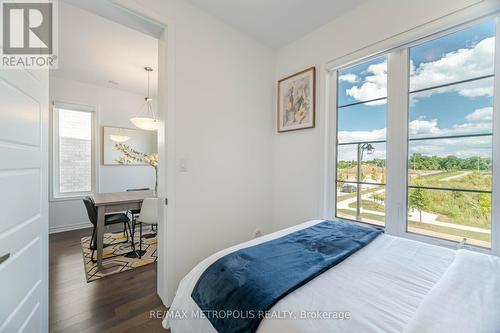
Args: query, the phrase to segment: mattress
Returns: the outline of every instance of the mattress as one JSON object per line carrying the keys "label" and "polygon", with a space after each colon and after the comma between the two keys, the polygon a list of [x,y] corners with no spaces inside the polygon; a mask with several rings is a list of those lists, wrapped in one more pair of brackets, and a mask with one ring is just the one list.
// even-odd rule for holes
{"label": "mattress", "polygon": [[[269,317],[261,322],[257,333],[287,332],[291,333],[306,332],[406,332],[410,333],[425,332],[441,332],[445,329],[450,329],[454,332],[500,332],[500,261],[495,257],[462,250],[457,251],[384,234],[339,264],[288,295],[272,307]],[[190,295],[198,279],[205,269],[220,257],[239,249],[271,240],[318,223],[324,220],[314,220],[255,239],[221,251],[202,261],[181,281],[168,315],[162,324],[174,333],[216,333],[210,322],[200,314],[200,310]],[[455,294],[451,299],[447,294]],[[477,318],[468,317],[476,314]]]}

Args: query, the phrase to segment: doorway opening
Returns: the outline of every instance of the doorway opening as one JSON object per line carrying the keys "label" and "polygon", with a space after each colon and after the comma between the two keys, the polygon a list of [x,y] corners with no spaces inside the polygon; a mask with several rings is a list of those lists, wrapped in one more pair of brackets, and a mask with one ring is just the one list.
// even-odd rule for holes
{"label": "doorway opening", "polygon": [[[159,93],[159,82],[166,80],[166,65],[159,57],[166,55],[165,26],[125,8],[105,3],[99,4],[76,1],[64,1],[59,5],[59,68],[50,72],[50,126],[49,227],[50,231],[49,244],[49,322],[50,332],[76,331],[81,327],[101,329],[119,325],[122,329],[146,326],[161,330],[161,321],[149,318],[150,311],[165,309],[159,296],[165,294],[165,264],[157,262],[165,252],[157,247],[164,245],[166,178],[165,137],[165,96]],[[156,221],[147,218],[156,210]],[[154,204],[146,204],[149,199],[155,199]],[[137,298],[145,300],[137,305]],[[145,215],[146,205],[150,212]]]}

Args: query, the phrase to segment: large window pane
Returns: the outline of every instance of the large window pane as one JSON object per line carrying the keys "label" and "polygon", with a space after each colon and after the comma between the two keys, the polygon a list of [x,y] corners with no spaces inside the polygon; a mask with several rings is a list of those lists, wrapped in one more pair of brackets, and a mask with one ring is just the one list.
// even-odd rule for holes
{"label": "large window pane", "polygon": [[87,192],[91,191],[92,171],[92,161],[91,154],[92,146],[91,142],[92,132],[92,113],[60,109],[57,110],[59,119],[59,126],[58,130],[59,134],[59,153],[58,158],[59,174],[59,192],[63,194],[79,192]]}
{"label": "large window pane", "polygon": [[386,148],[387,80],[387,58],[385,56],[339,71],[338,76],[337,136],[337,168],[336,172],[337,188],[337,197],[336,216],[377,225],[384,225],[385,217]]}
{"label": "large window pane", "polygon": [[477,193],[457,191],[436,190],[432,190],[420,188],[410,188],[408,194],[408,231],[416,233],[461,242],[465,237],[466,243],[489,248],[491,245],[491,194],[487,193]]}
{"label": "large window pane", "polygon": [[[370,101],[376,99],[387,97],[387,58],[385,56],[345,69],[340,70],[338,74],[338,106],[342,106],[355,103]],[[385,104],[385,101],[374,102],[371,104]]]}
{"label": "large window pane", "polygon": [[417,138],[471,134],[492,133],[493,95],[493,78],[489,78],[471,82],[443,87],[410,94],[409,129],[409,138]]}
{"label": "large window pane", "polygon": [[494,74],[494,66],[495,22],[491,20],[457,32],[430,41],[410,49],[410,91],[418,90]]}
{"label": "large window pane", "polygon": [[495,25],[492,20],[428,42],[410,49],[410,74],[408,140],[408,231],[459,242],[465,239],[466,243],[484,247],[491,247],[492,140],[493,97],[494,93],[493,76]]}
{"label": "large window pane", "polygon": [[409,158],[408,163],[409,185],[443,188],[474,190],[491,191],[492,181],[491,175],[492,167],[491,159],[492,149],[492,140],[491,136],[483,136],[479,137],[474,137],[446,139],[417,140],[409,142]]}

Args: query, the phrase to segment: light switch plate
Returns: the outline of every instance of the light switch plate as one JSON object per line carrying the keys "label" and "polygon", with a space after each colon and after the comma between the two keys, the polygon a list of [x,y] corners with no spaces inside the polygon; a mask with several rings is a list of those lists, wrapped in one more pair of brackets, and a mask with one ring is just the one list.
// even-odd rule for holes
{"label": "light switch plate", "polygon": [[187,159],[183,158],[181,158],[179,162],[179,171],[184,173],[187,172],[188,172],[188,166]]}

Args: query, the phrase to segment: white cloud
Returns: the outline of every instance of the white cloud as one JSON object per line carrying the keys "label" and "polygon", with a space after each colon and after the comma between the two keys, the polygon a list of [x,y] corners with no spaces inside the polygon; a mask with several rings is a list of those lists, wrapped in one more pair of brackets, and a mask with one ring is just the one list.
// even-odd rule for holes
{"label": "white cloud", "polygon": [[[424,88],[463,80],[492,74],[494,66],[494,55],[495,37],[490,37],[484,39],[472,47],[460,49],[446,54],[441,58],[436,61],[421,63],[417,69],[412,62],[410,66],[411,75],[410,86],[411,90],[416,90]],[[493,90],[490,80],[470,82],[470,84],[459,86],[451,86],[428,92],[427,96],[433,93],[441,93],[451,91],[456,91],[463,96],[469,97],[484,96],[492,96]]]}
{"label": "white cloud", "polygon": [[484,108],[476,109],[475,111],[470,114],[467,115],[465,119],[468,121],[473,122],[491,122],[492,120],[493,107],[486,107]]}
{"label": "white cloud", "polygon": [[413,136],[420,135],[428,135],[430,134],[434,136],[439,134],[440,130],[437,126],[437,120],[435,119],[428,121],[430,120],[421,119],[417,119],[412,121],[409,123],[409,134]]}
{"label": "white cloud", "polygon": [[480,122],[476,123],[467,123],[458,125],[454,125],[452,129],[450,131],[449,135],[475,133],[481,132],[482,133],[490,132],[492,129],[491,123],[483,122]]}
{"label": "white cloud", "polygon": [[458,90],[460,95],[467,97],[491,96],[493,95],[493,86],[492,81],[487,80],[489,81],[476,81],[475,83],[476,87],[471,87],[463,88]]}
{"label": "white cloud", "polygon": [[[385,60],[384,62],[370,65],[365,72],[372,74],[366,76],[364,80],[365,82],[360,86],[354,86],[350,89],[346,89],[346,94],[350,96],[359,101],[364,101],[388,96],[387,95],[387,63]],[[386,100],[377,101],[368,103],[366,105],[381,105],[386,104]]]}
{"label": "white cloud", "polygon": [[343,81],[351,83],[354,83],[358,81],[358,79],[357,75],[352,73],[347,73],[349,74],[345,74],[338,77],[339,81]]}
{"label": "white cloud", "polygon": [[465,118],[468,122],[454,125],[450,128],[439,128],[438,125],[437,119],[428,120],[421,118],[414,120],[409,123],[409,133],[411,137],[434,136],[441,136],[458,135],[474,133],[483,133],[491,131],[492,109],[490,106],[485,108],[477,109],[473,112],[467,115]]}
{"label": "white cloud", "polygon": [[349,142],[372,141],[385,140],[386,136],[386,128],[381,129],[377,129],[370,131],[338,131],[338,139],[340,143]]}

